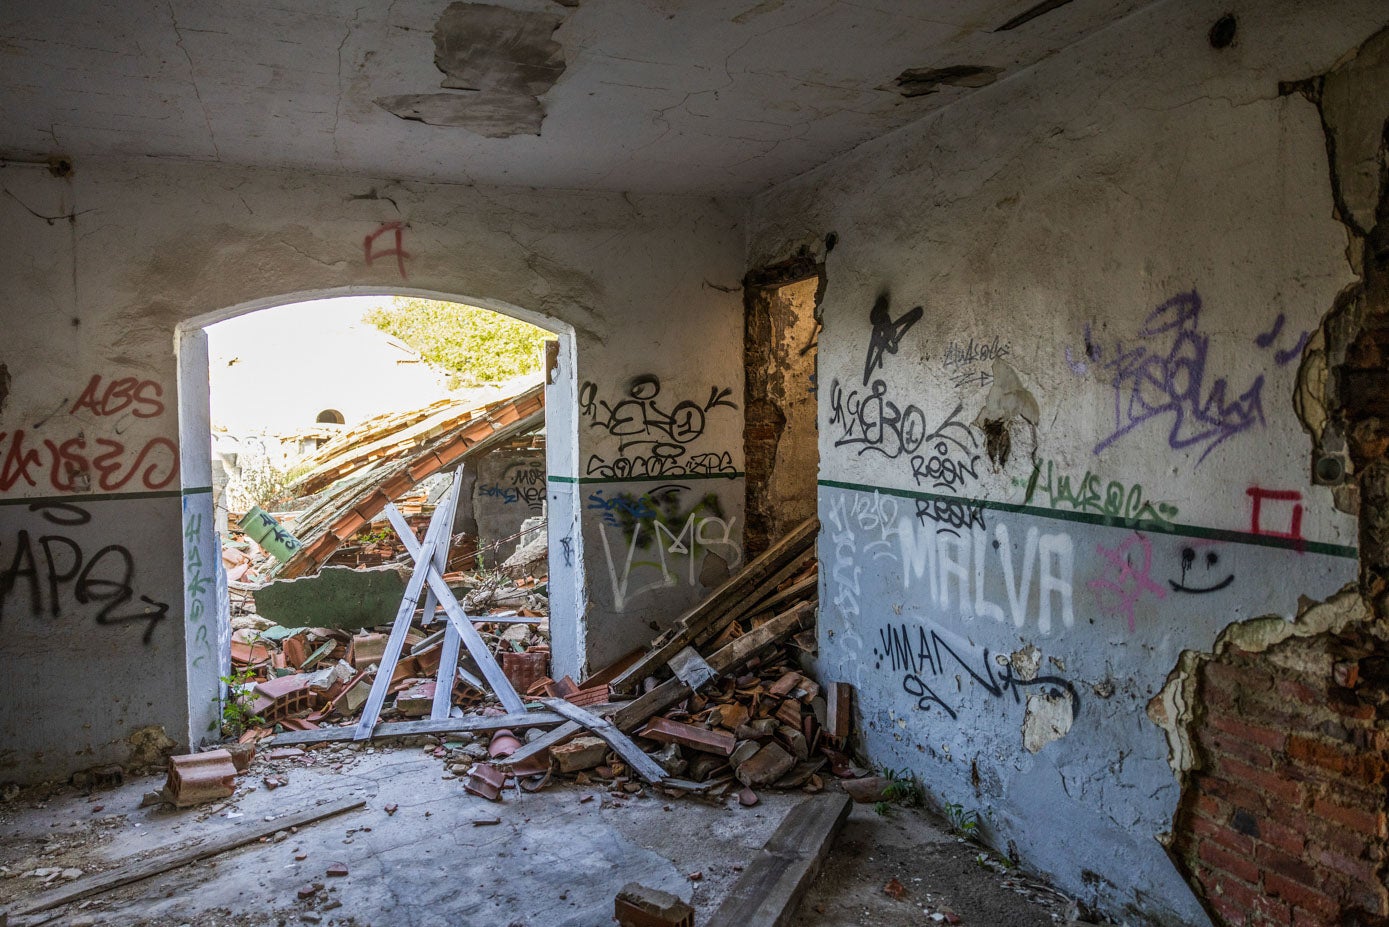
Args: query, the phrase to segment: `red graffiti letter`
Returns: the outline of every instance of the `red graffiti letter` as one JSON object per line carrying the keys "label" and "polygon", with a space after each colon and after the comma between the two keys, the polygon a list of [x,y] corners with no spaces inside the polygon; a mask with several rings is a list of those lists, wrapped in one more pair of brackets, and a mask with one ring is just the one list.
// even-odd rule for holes
{"label": "red graffiti letter", "polygon": [[[364,255],[366,264],[370,266],[376,258],[395,256],[400,276],[406,279],[405,259],[411,257],[403,248],[403,224],[399,221],[384,223],[375,231],[364,238]],[[394,232],[394,248],[379,250],[374,248],[377,238],[388,232]]]}
{"label": "red graffiti letter", "polygon": [[[1303,511],[1301,492],[1292,490],[1280,491],[1267,490],[1257,487],[1251,487],[1246,491],[1252,500],[1252,506],[1250,530],[1252,534],[1264,536],[1283,538],[1298,542],[1297,549],[1302,550],[1301,522]],[[1294,503],[1288,529],[1284,531],[1270,530],[1261,525],[1262,508],[1264,500]]]}

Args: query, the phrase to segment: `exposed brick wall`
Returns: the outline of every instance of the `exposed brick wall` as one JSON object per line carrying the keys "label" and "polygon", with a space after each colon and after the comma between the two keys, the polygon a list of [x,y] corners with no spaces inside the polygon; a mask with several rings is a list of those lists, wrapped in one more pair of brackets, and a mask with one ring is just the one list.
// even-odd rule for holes
{"label": "exposed brick wall", "polygon": [[1251,927],[1389,924],[1386,778],[1389,767],[1389,680],[1389,652],[1384,643],[1364,637],[1323,636],[1287,641],[1259,654],[1233,648],[1201,667],[1197,694],[1205,716],[1192,728],[1199,767],[1190,775],[1174,825],[1173,857],[1218,923]]}
{"label": "exposed brick wall", "polygon": [[[795,382],[815,367],[814,309],[823,288],[822,267],[806,255],[792,261],[749,274],[745,281],[745,421],[744,444],[747,497],[745,509],[744,546],[748,557],[756,556],[797,522],[813,513],[818,455],[815,448],[813,398],[804,393],[809,384]],[[787,441],[789,428],[811,431]],[[811,403],[808,422],[803,407],[793,410],[792,403]]]}

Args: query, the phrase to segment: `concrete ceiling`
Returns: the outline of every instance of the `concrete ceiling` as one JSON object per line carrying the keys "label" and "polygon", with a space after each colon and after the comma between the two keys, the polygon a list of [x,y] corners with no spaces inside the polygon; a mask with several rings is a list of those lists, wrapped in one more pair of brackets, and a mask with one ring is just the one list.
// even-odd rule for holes
{"label": "concrete ceiling", "polygon": [[997,79],[1002,79],[1144,5],[1148,0],[612,0],[494,0],[494,4],[420,0],[351,4],[326,0],[10,0],[0,6],[0,157],[83,156],[148,156],[451,182],[640,192],[749,193],[787,179]]}

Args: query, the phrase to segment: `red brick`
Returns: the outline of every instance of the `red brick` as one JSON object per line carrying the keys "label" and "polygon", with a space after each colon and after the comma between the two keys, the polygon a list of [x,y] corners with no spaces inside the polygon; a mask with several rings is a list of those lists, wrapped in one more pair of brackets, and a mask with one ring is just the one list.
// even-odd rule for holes
{"label": "red brick", "polygon": [[1254,850],[1254,843],[1253,839],[1236,831],[1228,825],[1228,817],[1216,821],[1200,816],[1193,816],[1191,826],[1193,832],[1223,846],[1234,853],[1247,857],[1253,856]]}
{"label": "red brick", "polygon": [[1295,734],[1290,737],[1287,750],[1289,756],[1303,764],[1368,781],[1377,781],[1384,776],[1386,760],[1381,756],[1363,753],[1350,746],[1300,734]]}
{"label": "red brick", "polygon": [[1275,685],[1275,690],[1281,697],[1304,704],[1319,707],[1324,706],[1326,699],[1326,692],[1319,691],[1295,679],[1284,678],[1278,680]]}
{"label": "red brick", "polygon": [[1332,900],[1320,892],[1271,872],[1265,878],[1264,887],[1271,895],[1284,901],[1293,908],[1321,915],[1324,919],[1323,923],[1330,923],[1332,918],[1339,911],[1339,906]]}
{"label": "red brick", "polygon": [[1377,863],[1365,860],[1351,858],[1341,853],[1324,848],[1316,848],[1311,851],[1311,859],[1319,866],[1344,875],[1354,882],[1373,882],[1378,878]]}
{"label": "red brick", "polygon": [[1290,925],[1292,916],[1290,906],[1285,902],[1268,895],[1261,895],[1254,901],[1253,910],[1260,919],[1258,923],[1273,925]]}
{"label": "red brick", "polygon": [[1261,845],[1256,849],[1255,858],[1259,867],[1267,873],[1298,882],[1308,889],[1316,890],[1319,886],[1319,877],[1317,872],[1301,858],[1291,856],[1266,845]]}
{"label": "red brick", "polygon": [[1260,746],[1273,750],[1281,750],[1285,747],[1288,732],[1275,730],[1249,723],[1239,718],[1216,714],[1208,715],[1208,724],[1213,727],[1246,743]]}
{"label": "red brick", "polygon": [[1232,853],[1217,844],[1207,840],[1200,842],[1197,855],[1215,870],[1239,879],[1251,885],[1259,885],[1261,869],[1253,861],[1246,857]]}
{"label": "red brick", "polygon": [[1267,769],[1273,766],[1273,757],[1268,749],[1256,744],[1251,744],[1231,735],[1220,732],[1214,732],[1201,738],[1204,746],[1217,758],[1224,756],[1233,756],[1253,767]]}
{"label": "red brick", "polygon": [[1301,857],[1305,848],[1305,839],[1303,833],[1275,820],[1260,821],[1260,840],[1277,849],[1296,857]]}
{"label": "red brick", "polygon": [[1262,816],[1266,809],[1266,802],[1263,796],[1256,792],[1223,778],[1207,773],[1203,773],[1193,777],[1193,781],[1202,792],[1212,795],[1225,801],[1232,806],[1232,810],[1244,810],[1257,816]]}
{"label": "red brick", "polygon": [[1257,890],[1249,888],[1245,884],[1229,878],[1219,878],[1212,880],[1214,893],[1223,897],[1238,909],[1247,912],[1254,912],[1254,907],[1260,896]]}
{"label": "red brick", "polygon": [[1250,784],[1258,788],[1268,795],[1274,796],[1281,802],[1296,806],[1301,805],[1305,797],[1302,785],[1282,775],[1276,770],[1260,770],[1232,758],[1227,757],[1220,760],[1221,771],[1235,780]]}
{"label": "red brick", "polygon": [[1323,799],[1317,799],[1314,803],[1313,810],[1315,814],[1339,823],[1359,834],[1381,839],[1386,836],[1385,825],[1385,813],[1381,810],[1373,810],[1345,807]]}

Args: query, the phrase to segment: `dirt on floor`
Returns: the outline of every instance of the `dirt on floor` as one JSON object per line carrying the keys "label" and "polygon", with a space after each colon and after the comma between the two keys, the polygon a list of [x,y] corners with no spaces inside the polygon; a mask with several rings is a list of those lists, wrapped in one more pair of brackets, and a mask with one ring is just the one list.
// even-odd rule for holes
{"label": "dirt on floor", "polygon": [[[114,788],[39,787],[0,797],[0,912],[13,911],[41,894],[182,847],[299,812],[320,803],[360,797],[366,806],[44,913],[11,918],[11,927],[47,924],[94,927],[287,927],[300,924],[354,927],[598,927],[611,924],[613,897],[627,881],[635,881],[678,895],[694,906],[696,924],[705,924],[792,807],[808,798],[800,792],[764,792],[755,807],[742,807],[736,799],[677,798],[647,786],[634,793],[593,785],[557,784],[536,794],[508,788],[498,803],[465,793],[460,780],[440,762],[433,741],[407,746],[326,745],[289,760],[257,759],[231,798],[184,810],[141,801],[163,784],[162,774],[131,776]],[[1026,879],[916,809],[858,804],[793,923],[797,927],[955,923],[985,927],[1049,927],[1070,923],[1078,909],[1061,895]]]}

